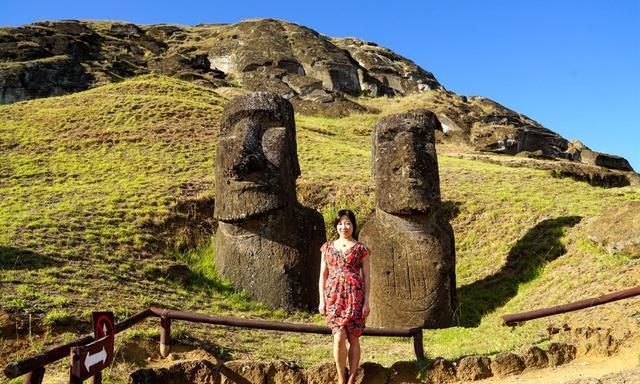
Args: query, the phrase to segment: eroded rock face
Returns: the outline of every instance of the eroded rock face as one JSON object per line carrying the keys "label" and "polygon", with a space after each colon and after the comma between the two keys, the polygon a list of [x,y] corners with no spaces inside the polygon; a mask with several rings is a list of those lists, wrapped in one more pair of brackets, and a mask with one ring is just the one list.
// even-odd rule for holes
{"label": "eroded rock face", "polygon": [[487,378],[492,376],[491,367],[491,361],[489,358],[481,356],[469,356],[460,360],[457,367],[457,379],[465,381],[473,381]]}
{"label": "eroded rock face", "polygon": [[547,354],[549,361],[549,366],[556,366],[564,364],[571,361],[575,359],[577,350],[575,346],[563,343],[554,343],[549,344]]}
{"label": "eroded rock face", "polygon": [[368,324],[379,327],[425,327],[432,328],[445,327],[452,324],[456,306],[455,283],[455,251],[453,231],[449,223],[436,213],[440,203],[440,193],[437,161],[434,143],[434,131],[442,128],[434,114],[425,110],[417,110],[406,113],[390,116],[380,120],[373,131],[373,175],[376,185],[376,213],[361,230],[360,239],[368,245],[371,251],[371,282],[370,301],[372,309]]}
{"label": "eroded rock face", "polygon": [[297,158],[293,110],[290,103],[276,94],[264,93],[256,93],[236,98],[227,104],[222,118],[220,139],[216,157],[216,200],[214,216],[220,221],[215,241],[216,267],[221,274],[262,302],[273,308],[283,308],[288,310],[313,308],[317,303],[317,277],[319,273],[320,254],[319,249],[325,240],[324,223],[321,215],[317,212],[302,206],[296,200],[295,181],[300,172]]}
{"label": "eroded rock face", "polygon": [[432,363],[430,368],[427,371],[427,378],[426,382],[432,384],[450,383],[456,381],[456,369],[454,365],[446,359],[440,358],[436,358]]}
{"label": "eroded rock face", "polygon": [[358,73],[360,80],[360,87],[372,96],[395,95],[402,95],[442,88],[433,75],[421,68],[411,61],[399,55],[388,49],[373,43],[350,38],[343,39],[332,39],[333,43],[349,52],[351,56],[360,66]]}
{"label": "eroded rock face", "polygon": [[421,382],[419,378],[420,369],[415,362],[402,361],[394,363],[390,369],[391,371],[389,382],[391,384],[411,384],[415,383],[417,384]]}
{"label": "eroded rock face", "polygon": [[49,59],[35,60],[25,63],[0,66],[0,105],[28,99],[62,95],[87,89],[93,80],[93,76],[85,71],[80,62],[66,55],[60,55]]}
{"label": "eroded rock face", "polygon": [[[413,93],[441,87],[432,75],[410,61],[385,48],[353,39],[332,39],[306,27],[274,19],[254,19],[226,25],[200,25],[193,27],[166,25],[137,26],[129,23],[111,22],[64,21],[35,23],[21,27],[0,29],[0,56],[9,62],[2,71],[9,70],[11,76],[0,80],[0,90],[4,95],[2,102],[7,103],[25,99],[69,93],[112,81],[116,78],[156,72],[213,87],[227,85],[226,78],[238,80],[248,90],[277,92],[286,97],[305,96],[318,88],[341,94],[358,95],[364,90],[375,96]],[[48,83],[31,80],[34,66],[42,65],[37,60],[51,60],[58,55],[73,60],[75,67],[59,68]],[[24,90],[38,90],[37,93]]]}
{"label": "eroded rock face", "polygon": [[177,363],[167,368],[159,368],[155,369],[149,368],[143,368],[131,373],[129,383],[132,384],[162,383],[171,384],[196,383],[201,384],[219,384],[223,381],[218,368],[214,363],[207,360],[196,360]]}
{"label": "eroded rock face", "polygon": [[631,172],[629,162],[619,157],[570,147],[567,140],[533,120],[484,97],[467,97],[446,91],[433,75],[408,59],[374,43],[351,38],[332,38],[300,25],[272,19],[252,19],[233,24],[204,24],[190,27],[173,25],[137,25],[121,22],[68,20],[39,22],[19,27],[0,28],[0,104],[77,92],[132,76],[155,73],[171,76],[206,87],[241,85],[245,90],[275,92],[293,102],[298,113],[342,117],[351,113],[366,112],[367,108],[344,97],[361,95],[376,96],[408,95],[429,91],[429,98],[424,101],[441,119],[445,127],[444,142],[468,145],[474,150],[514,155],[518,153],[542,151],[542,156],[576,161]]}
{"label": "eroded rock face", "polygon": [[633,171],[633,169],[627,160],[621,157],[617,156],[593,151],[586,149],[580,152],[580,159],[582,163],[590,164],[612,169],[616,169],[624,171]]}
{"label": "eroded rock face", "polygon": [[514,353],[508,352],[504,352],[499,354],[492,360],[491,365],[491,370],[494,375],[499,376],[505,376],[510,375],[517,374],[523,371],[525,367],[522,357]]}
{"label": "eroded rock face", "polygon": [[547,367],[548,363],[548,358],[546,352],[538,347],[532,346],[525,350],[522,356],[523,362],[526,368],[532,368],[534,369]]}

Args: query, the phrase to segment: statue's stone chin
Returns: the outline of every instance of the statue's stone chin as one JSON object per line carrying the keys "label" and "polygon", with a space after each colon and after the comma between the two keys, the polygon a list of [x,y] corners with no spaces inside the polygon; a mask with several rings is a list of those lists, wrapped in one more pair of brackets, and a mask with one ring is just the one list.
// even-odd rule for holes
{"label": "statue's stone chin", "polygon": [[[219,188],[218,195],[226,198],[217,199],[215,209],[214,215],[218,220],[228,222],[237,222],[253,218],[264,215],[275,210],[283,208],[286,204],[278,189],[275,189],[273,185],[264,185],[252,182],[242,181],[229,181],[229,184]],[[233,199],[227,198],[233,195]]]}

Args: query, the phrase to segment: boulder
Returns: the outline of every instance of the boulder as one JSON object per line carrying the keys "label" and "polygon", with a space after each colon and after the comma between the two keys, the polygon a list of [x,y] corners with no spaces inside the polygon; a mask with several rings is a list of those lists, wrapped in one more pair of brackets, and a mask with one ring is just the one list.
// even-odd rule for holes
{"label": "boulder", "polygon": [[239,77],[243,87],[251,91],[276,93],[280,95],[285,99],[289,99],[295,96],[296,92],[284,82],[280,79],[262,75],[255,71],[253,72],[242,73]]}
{"label": "boulder", "polygon": [[137,370],[130,375],[129,383],[134,384],[160,383],[167,384],[181,384],[185,383],[204,384],[219,384],[223,382],[219,371],[216,365],[207,360],[196,360],[194,361],[185,361],[174,364],[167,368],[142,368]]}
{"label": "boulder", "polygon": [[533,346],[526,349],[523,354],[522,357],[525,368],[530,369],[528,368],[535,369],[547,367],[549,361],[546,352],[538,347]]}
{"label": "boulder", "polygon": [[549,366],[553,367],[567,363],[575,359],[577,350],[575,346],[563,343],[557,343],[555,342],[550,344],[548,349],[547,354],[549,361]]}
{"label": "boulder", "polygon": [[294,105],[296,112],[305,115],[320,115],[332,118],[339,118],[348,116],[352,113],[376,113],[380,112],[369,107],[365,107],[357,103],[350,100],[341,98],[330,92],[325,90],[315,90],[306,95],[298,96],[293,97],[290,101]]}
{"label": "boulder", "polygon": [[266,371],[266,384],[306,384],[306,382],[303,369],[294,362],[286,361],[277,361],[269,364],[269,365]]}
{"label": "boulder", "polygon": [[233,361],[226,362],[220,370],[222,374],[221,384],[249,383],[254,384],[267,384],[267,373],[270,367],[269,363],[245,360],[231,360]]}
{"label": "boulder", "polygon": [[440,358],[436,358],[431,364],[427,371],[426,376],[425,382],[432,384],[451,383],[456,381],[456,369],[454,365],[446,359]]}
{"label": "boulder", "polygon": [[584,355],[589,354],[593,355],[608,356],[615,354],[625,338],[625,335],[615,335],[619,337],[614,337],[614,330],[607,328],[577,327],[573,329],[572,334],[567,341],[577,346],[577,355]]}
{"label": "boulder", "polygon": [[110,27],[109,31],[111,35],[122,38],[138,37],[144,34],[144,31],[135,24],[127,23],[113,23]]}
{"label": "boulder", "polygon": [[305,370],[305,376],[307,384],[316,384],[335,383],[338,381],[336,368],[334,363],[325,363],[320,365],[309,368]]}
{"label": "boulder", "polygon": [[419,378],[420,370],[418,366],[415,362],[400,361],[393,364],[390,369],[391,371],[390,377],[388,383],[391,384],[408,384],[421,383],[421,380]]}
{"label": "boulder", "polygon": [[615,169],[625,171],[629,171],[633,172],[633,169],[627,160],[619,156],[611,155],[603,153],[593,151],[587,149],[580,151],[580,160],[582,163],[594,165],[603,167],[611,169]]}
{"label": "boulder", "polygon": [[288,74],[282,79],[286,84],[298,94],[306,95],[311,93],[313,91],[322,91],[322,81],[311,77],[295,74]]}
{"label": "boulder", "polygon": [[370,362],[365,362],[360,366],[357,377],[356,382],[359,384],[387,384],[391,375],[392,370],[384,367],[379,364]]}
{"label": "boulder", "polygon": [[522,357],[514,353],[508,352],[497,354],[491,362],[491,369],[492,373],[496,376],[505,376],[510,375],[517,374],[523,371],[525,367]]}
{"label": "boulder", "polygon": [[352,58],[364,69],[361,82],[361,88],[375,90],[373,96],[381,96],[387,94],[395,94],[402,95],[421,92],[442,87],[431,73],[424,70],[411,61],[389,50],[374,43],[366,42],[351,38],[332,39],[332,42],[349,53]]}
{"label": "boulder", "polygon": [[567,150],[564,152],[567,154],[566,157],[569,160],[576,161],[580,161],[580,155],[583,150],[589,150],[589,148],[580,141],[578,140],[572,140],[571,142],[570,140]]}
{"label": "boulder", "polygon": [[491,367],[491,361],[489,358],[481,356],[469,356],[461,359],[458,363],[456,369],[456,374],[458,379],[461,380],[473,381],[487,378],[492,376]]}

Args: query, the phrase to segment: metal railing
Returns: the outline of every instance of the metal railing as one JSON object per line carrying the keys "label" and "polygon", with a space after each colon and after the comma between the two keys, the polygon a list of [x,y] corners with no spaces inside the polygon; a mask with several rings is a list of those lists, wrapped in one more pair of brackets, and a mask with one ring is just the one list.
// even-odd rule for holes
{"label": "metal railing", "polygon": [[[161,308],[152,307],[115,324],[115,335],[150,317],[160,317],[160,352],[163,357],[169,356],[171,342],[171,326],[172,320],[177,320],[218,325],[290,332],[324,334],[331,334],[331,329],[325,326],[306,324],[299,324],[216,316]],[[95,341],[93,335],[86,335],[71,342],[29,358],[7,365],[4,370],[4,374],[11,379],[25,375],[23,383],[27,384],[41,384],[45,371],[45,366],[64,358],[69,358],[71,348],[86,345]],[[423,337],[423,328],[365,328],[362,334],[366,336],[412,337],[415,355],[417,360],[424,360]]]}
{"label": "metal railing", "polygon": [[640,286],[628,289],[593,298],[578,301],[553,307],[539,309],[531,311],[513,314],[510,314],[502,316],[503,321],[503,325],[508,326],[516,325],[525,321],[558,314],[587,308],[607,303],[640,295]]}

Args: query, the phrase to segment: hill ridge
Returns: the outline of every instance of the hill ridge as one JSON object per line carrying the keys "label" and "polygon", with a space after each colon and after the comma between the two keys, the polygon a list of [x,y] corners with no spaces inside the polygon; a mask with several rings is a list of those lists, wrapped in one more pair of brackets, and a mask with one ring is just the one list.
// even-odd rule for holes
{"label": "hill ridge", "polygon": [[439,92],[444,105],[436,112],[447,128],[443,140],[467,145],[470,149],[514,155],[519,153],[529,157],[563,159],[626,171],[634,171],[628,162],[620,157],[594,152],[581,145],[576,145],[533,120],[486,98],[460,96],[446,90],[433,75],[407,58],[377,44],[353,38],[333,38],[298,24],[276,19],[251,19],[231,24],[201,24],[194,26],[163,24],[137,25],[125,22],[87,21],[44,21],[13,28],[0,28],[0,55],[5,59],[0,65],[0,103],[7,103],[34,98],[61,95],[148,73],[167,75],[212,88],[238,86],[250,91],[273,91],[291,100],[298,113],[317,114],[339,117],[354,113],[368,112],[366,107],[350,98],[361,95],[376,97],[408,95]]}

